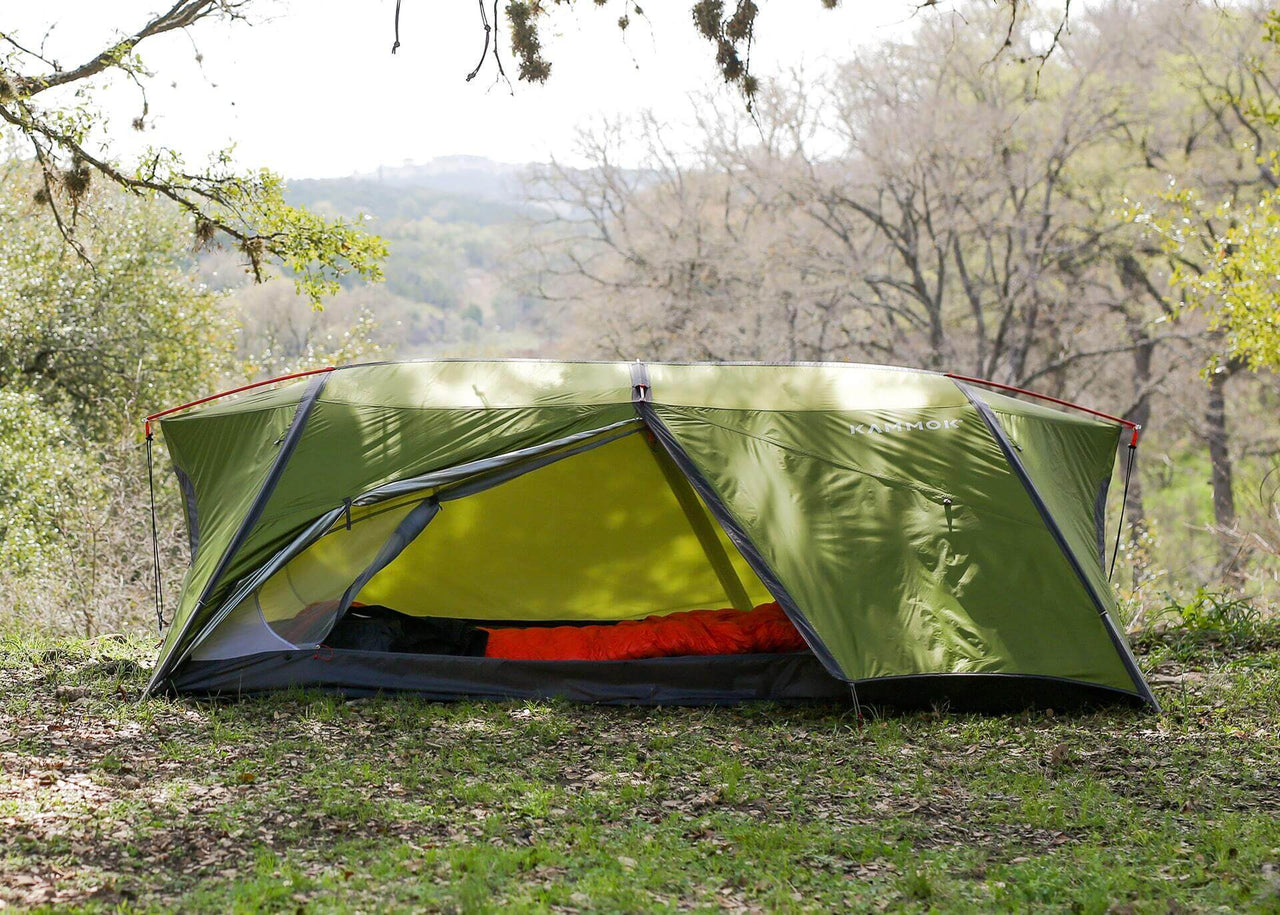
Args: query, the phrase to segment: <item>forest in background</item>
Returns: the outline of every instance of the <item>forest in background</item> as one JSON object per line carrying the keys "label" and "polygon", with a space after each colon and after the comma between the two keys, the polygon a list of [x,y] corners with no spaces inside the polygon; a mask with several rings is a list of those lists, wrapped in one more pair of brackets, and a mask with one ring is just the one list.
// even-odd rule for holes
{"label": "forest in background", "polygon": [[[1,530],[0,590],[11,597],[0,613],[88,635],[145,624],[153,589],[148,485],[138,429],[146,412],[237,383],[318,364],[445,355],[884,362],[954,370],[1023,385],[1134,418],[1147,428],[1127,506],[1117,581],[1134,625],[1161,617],[1268,613],[1277,594],[1280,383],[1238,347],[1238,334],[1197,304],[1185,273],[1207,274],[1215,242],[1278,185],[1270,154],[1278,148],[1275,25],[1263,6],[1163,3],[1107,3],[1076,12],[1047,57],[1054,19],[1022,18],[1002,51],[1008,21],[975,5],[960,29],[954,19],[924,20],[909,41],[865,48],[821,74],[774,74],[747,115],[736,93],[711,93],[694,101],[695,142],[644,115],[583,132],[576,167],[449,160],[347,178],[292,182],[289,199],[321,214],[359,218],[390,247],[380,285],[351,280],[317,312],[284,277],[254,285],[236,250],[192,250],[187,220],[167,208],[95,186],[78,202],[89,263],[72,255],[40,201],[41,185],[29,162],[10,155],[0,190],[0,440],[0,500],[10,507]],[[176,492],[161,460],[155,481],[166,595],[175,595],[186,560]]]}

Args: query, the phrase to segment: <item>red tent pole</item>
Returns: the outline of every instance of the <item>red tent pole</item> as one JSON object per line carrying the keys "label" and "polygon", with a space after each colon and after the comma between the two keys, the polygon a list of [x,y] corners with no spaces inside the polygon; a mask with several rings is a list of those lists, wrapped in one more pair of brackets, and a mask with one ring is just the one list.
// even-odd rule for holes
{"label": "red tent pole", "polygon": [[151,425],[154,420],[218,399],[272,384],[295,379],[334,371],[337,367],[331,366],[292,373],[248,384],[165,409],[147,416],[144,425],[145,436],[150,439],[152,434]]}
{"label": "red tent pole", "polygon": [[1142,426],[1132,421],[1065,400],[1022,388],[985,379],[946,372],[945,377],[964,382],[978,384],[1035,398],[1073,409],[1111,421],[1131,430],[1132,435],[1129,447],[1136,447]]}

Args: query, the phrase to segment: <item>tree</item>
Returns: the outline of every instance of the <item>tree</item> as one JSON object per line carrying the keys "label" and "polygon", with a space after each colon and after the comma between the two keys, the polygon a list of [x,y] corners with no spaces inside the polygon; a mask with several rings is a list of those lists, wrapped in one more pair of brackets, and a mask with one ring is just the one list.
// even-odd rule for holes
{"label": "tree", "polygon": [[38,46],[15,34],[0,32],[0,119],[27,142],[39,167],[41,182],[33,196],[48,209],[63,240],[85,261],[92,257],[77,231],[95,176],[139,197],[167,199],[188,217],[197,244],[206,245],[228,240],[240,250],[254,276],[261,281],[268,261],[279,262],[295,276],[298,289],[314,303],[337,290],[340,279],[351,272],[368,279],[380,278],[380,263],[386,252],[382,242],[343,220],[328,219],[286,204],[282,179],[268,170],[236,172],[229,151],[217,155],[205,167],[192,167],[173,149],[152,149],[133,167],[116,162],[99,151],[94,135],[103,125],[103,115],[85,100],[82,91],[103,75],[121,74],[137,85],[142,105],[134,127],[142,130],[150,114],[145,85],[151,76],[139,53],[148,40],[171,31],[193,29],[208,21],[244,21],[253,0],[177,0],[169,8],[75,66],[63,67],[43,42]]}
{"label": "tree", "polygon": [[[145,87],[151,75],[139,53],[148,40],[170,32],[196,28],[209,21],[246,21],[256,0],[174,0],[173,5],[76,65],[65,68],[43,41],[37,44],[16,33],[0,31],[0,119],[28,143],[43,175],[37,199],[48,206],[66,243],[82,258],[88,256],[76,233],[85,193],[96,176],[140,196],[168,198],[189,216],[198,245],[228,240],[242,253],[255,279],[262,280],[267,263],[279,262],[295,277],[298,289],[314,304],[338,290],[341,277],[351,274],[377,280],[386,246],[351,223],[324,218],[285,203],[283,180],[267,169],[238,173],[227,150],[202,167],[189,166],[175,149],[152,149],[131,167],[103,155],[93,136],[105,120],[85,99],[83,90],[105,75],[118,74],[133,82],[140,92],[140,112],[132,124],[142,130],[151,116]],[[726,82],[739,88],[750,106],[760,85],[749,67],[760,5],[754,0],[696,0],[690,8],[693,25],[715,50],[715,64]],[[560,0],[509,0],[504,9],[510,26],[510,47],[519,62],[517,79],[544,83],[552,68],[543,51],[540,27],[555,8],[572,5]],[[493,2],[491,23],[484,0],[477,5],[484,38],[479,62],[467,78],[474,78],[491,53],[501,77],[505,77],[495,29],[499,3]],[[1024,16],[1025,4],[1015,0],[991,0],[1007,17],[1009,36]],[[624,32],[644,11],[635,0],[620,0],[619,29]],[[1067,24],[1068,2],[1047,49],[1034,56],[1046,61]],[[397,0],[395,52],[399,45],[399,4]],[[834,8],[840,0],[819,0],[825,8]],[[927,0],[919,8],[936,8],[936,0]],[[1011,44],[1007,36],[995,55]],[[608,6],[608,0],[595,0],[595,6]]]}
{"label": "tree", "polygon": [[0,503],[6,507],[0,520],[0,555],[4,556],[1,568],[17,573],[46,572],[50,555],[69,532],[62,525],[68,506],[82,500],[93,485],[92,472],[81,438],[67,420],[50,411],[32,391],[0,390],[0,465]]}
{"label": "tree", "polygon": [[[596,164],[590,169],[572,169],[554,163],[534,176],[535,200],[551,214],[529,250],[539,295],[568,313],[557,323],[583,338],[570,345],[623,359],[645,354],[680,359],[821,359],[828,355],[810,303],[823,295],[798,275],[787,258],[789,225],[785,213],[754,204],[735,175],[719,169],[708,151],[691,160],[669,147],[661,124],[646,115],[638,123],[613,125],[601,132],[583,136],[579,154]],[[642,168],[629,170],[616,164],[615,150],[624,135],[643,137],[649,150]]]}
{"label": "tree", "polygon": [[[225,296],[211,292],[200,280],[181,212],[169,202],[143,199],[105,184],[89,189],[78,239],[88,259],[70,253],[48,208],[32,199],[43,180],[38,166],[30,162],[0,163],[0,506],[0,590],[8,599],[0,613],[16,615],[24,623],[76,628],[87,635],[139,622],[151,613],[153,577],[148,481],[141,462],[141,417],[147,413],[304,359],[318,365],[371,352],[367,315],[336,333],[323,333],[321,319],[339,320],[345,310],[315,312],[280,282],[254,287],[255,293],[281,288],[286,307],[275,307],[267,320],[290,318],[306,330],[294,348],[262,346],[272,333],[245,331]],[[188,557],[178,491],[171,473],[155,474],[158,537],[166,594],[174,595]]]}
{"label": "tree", "polygon": [[234,325],[212,295],[194,277],[182,219],[173,207],[150,202],[109,187],[88,190],[85,199],[95,216],[81,228],[79,242],[88,260],[68,256],[56,223],[47,209],[34,201],[31,192],[44,182],[39,169],[11,161],[0,172],[0,389],[33,391],[60,414],[72,418],[92,436],[111,436],[124,424],[160,403],[181,402],[237,370],[233,359]]}
{"label": "tree", "polygon": [[[1166,198],[1175,204],[1171,213],[1161,216],[1139,215],[1138,220],[1156,231],[1175,265],[1170,281],[1185,307],[1206,311],[1210,327],[1223,347],[1213,354],[1206,371],[1211,377],[1233,372],[1240,366],[1252,370],[1280,370],[1280,259],[1280,193],[1268,189],[1256,202],[1210,201],[1201,191],[1187,190]],[[1276,171],[1276,153],[1261,157],[1268,171]]]}
{"label": "tree", "polygon": [[[322,312],[311,308],[289,292],[287,284],[280,280],[241,290],[227,301],[227,305],[234,308],[240,329],[236,355],[245,377],[274,377],[325,365],[342,365],[374,360],[396,336],[399,322],[389,319],[386,307],[376,309],[365,301],[373,289],[344,290],[327,303]],[[385,290],[379,286],[376,291],[385,296]]]}
{"label": "tree", "polygon": [[1219,534],[1219,564],[1224,573],[1238,577],[1244,538],[1238,517],[1226,386],[1247,371],[1273,370],[1280,366],[1280,317],[1275,298],[1280,260],[1275,251],[1280,235],[1280,174],[1275,157],[1280,147],[1280,85],[1274,78],[1280,59],[1275,46],[1280,36],[1280,17],[1259,7],[1246,7],[1232,14],[1201,21],[1215,27],[1194,35],[1183,32],[1173,70],[1182,87],[1179,118],[1164,123],[1187,125],[1172,136],[1142,138],[1146,157],[1166,180],[1162,194],[1152,187],[1123,213],[1144,231],[1146,244],[1169,263],[1169,304],[1176,314],[1197,311],[1208,318],[1202,357],[1207,385],[1202,428],[1210,459],[1215,526]]}
{"label": "tree", "polygon": [[[1094,364],[1179,334],[1168,327],[1126,339],[1123,313],[1107,315],[1107,303],[1124,300],[1112,260],[1120,246],[1111,207],[1082,204],[1082,195],[1101,201],[1114,187],[1101,164],[1127,126],[1103,65],[1085,50],[1066,43],[1052,66],[989,59],[990,35],[1006,25],[988,13],[959,36],[933,22],[923,24],[911,41],[858,53],[817,88],[775,83],[761,92],[754,123],[745,123],[704,104],[702,148],[689,157],[671,149],[661,127],[650,119],[585,138],[582,153],[596,164],[588,170],[553,167],[539,179],[558,228],[542,265],[545,292],[583,302],[583,310],[606,311],[611,334],[655,328],[646,345],[702,349],[703,358],[866,358],[913,362],[1077,394],[1098,375]],[[649,155],[638,170],[619,168],[615,151],[621,136],[646,138]],[[1030,59],[1030,34],[1017,33],[1012,48]]]}
{"label": "tree", "polygon": [[1171,266],[1170,284],[1181,308],[1203,310],[1222,349],[1209,355],[1209,374],[1230,373],[1232,364],[1254,370],[1280,368],[1280,318],[1275,307],[1277,255],[1276,242],[1280,228],[1280,84],[1273,76],[1280,67],[1280,13],[1237,16],[1226,54],[1188,43],[1183,46],[1185,79],[1197,85],[1193,100],[1185,107],[1192,129],[1174,145],[1176,160],[1162,166],[1178,178],[1160,197],[1161,203],[1134,204],[1127,216],[1152,235]]}
{"label": "tree", "polygon": [[[44,180],[36,164],[12,161],[0,166],[0,443],[0,499],[6,507],[0,533],[0,588],[14,603],[4,610],[45,625],[71,624],[88,635],[131,616],[150,598],[152,575],[147,480],[140,467],[138,419],[157,405],[203,393],[237,369],[232,350],[235,329],[218,300],[197,281],[181,215],[170,205],[141,199],[106,185],[85,192],[85,218],[77,238],[87,259],[70,254],[49,209],[32,198]],[[178,498],[169,474],[158,475],[160,546],[174,585],[184,561]]]}

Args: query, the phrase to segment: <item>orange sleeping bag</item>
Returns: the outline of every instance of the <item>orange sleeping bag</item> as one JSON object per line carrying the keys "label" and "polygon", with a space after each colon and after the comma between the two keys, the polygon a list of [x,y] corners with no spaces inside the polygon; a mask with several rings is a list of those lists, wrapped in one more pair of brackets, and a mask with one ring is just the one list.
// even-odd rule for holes
{"label": "orange sleeping bag", "polygon": [[791,652],[805,649],[805,642],[777,603],[769,603],[744,611],[731,609],[687,611],[604,625],[488,629],[487,657],[528,660],[624,660],[676,656]]}

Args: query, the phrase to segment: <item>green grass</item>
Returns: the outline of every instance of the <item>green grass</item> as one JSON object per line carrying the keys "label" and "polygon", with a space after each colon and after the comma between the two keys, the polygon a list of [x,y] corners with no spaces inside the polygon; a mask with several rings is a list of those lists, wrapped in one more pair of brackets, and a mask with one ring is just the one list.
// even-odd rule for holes
{"label": "green grass", "polygon": [[1167,710],[1161,718],[1120,710],[1077,716],[1030,713],[1000,717],[921,714],[857,722],[846,708],[754,705],[723,709],[616,709],[554,703],[438,704],[401,696],[359,701],[297,693],[234,703],[137,698],[145,678],[145,645],[0,639],[0,906],[86,911],[375,911],[766,909],[937,911],[1054,909],[1085,912],[1280,911],[1280,629],[1263,620],[1244,636],[1174,628],[1138,639],[1139,656]]}

